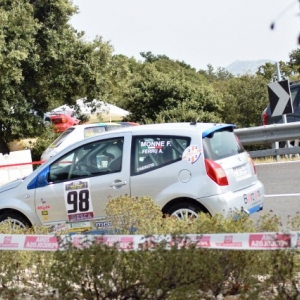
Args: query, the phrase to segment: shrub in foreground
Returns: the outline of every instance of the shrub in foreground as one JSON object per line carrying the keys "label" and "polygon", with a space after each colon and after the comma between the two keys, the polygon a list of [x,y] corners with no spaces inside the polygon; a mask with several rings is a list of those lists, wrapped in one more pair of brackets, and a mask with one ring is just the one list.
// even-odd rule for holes
{"label": "shrub in foreground", "polygon": [[[75,249],[71,242],[65,241],[67,247],[66,251],[48,252],[24,251],[1,251],[0,270],[0,298],[5,299],[19,299],[27,297],[31,299],[53,299],[55,294],[61,299],[214,299],[218,296],[238,295],[240,299],[300,299],[298,287],[299,253],[295,250],[280,250],[266,251],[197,249],[192,245],[188,248],[181,248],[175,243],[170,249],[166,250],[164,242],[157,244],[155,250],[144,248],[137,251],[120,251],[117,246],[112,247],[96,242],[85,248],[83,240],[82,249]],[[128,234],[135,228],[134,234],[150,235],[155,234],[172,234],[174,239],[182,237],[186,234],[225,233],[277,231],[281,219],[269,213],[263,216],[255,223],[248,218],[226,219],[220,216],[211,217],[200,213],[199,218],[179,220],[173,217],[162,217],[161,211],[148,196],[135,199],[125,196],[110,200],[107,209],[107,213],[117,231]],[[28,231],[22,230],[16,233],[44,234],[48,232],[46,228],[33,228]],[[300,220],[296,218],[289,220],[293,230],[299,230]],[[0,233],[11,233],[10,227],[3,223],[0,227]]]}

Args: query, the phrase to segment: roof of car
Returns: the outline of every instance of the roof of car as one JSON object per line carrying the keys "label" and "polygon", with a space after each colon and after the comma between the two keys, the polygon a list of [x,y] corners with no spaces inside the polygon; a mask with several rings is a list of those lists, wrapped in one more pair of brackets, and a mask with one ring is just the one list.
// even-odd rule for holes
{"label": "roof of car", "polygon": [[[148,124],[136,126],[125,127],[121,127],[113,131],[114,132],[138,132],[142,131],[151,133],[156,132],[158,132],[162,130],[171,130],[173,131],[185,129],[186,130],[194,130],[196,129],[207,133],[207,135],[214,131],[218,128],[233,128],[236,126],[232,124],[214,123],[210,123],[182,122],[180,123],[166,123],[152,124]],[[105,132],[101,134],[109,134],[112,132]]]}
{"label": "roof of car", "polygon": [[[143,134],[148,135],[146,134],[152,135],[156,133],[159,134],[163,132],[165,134],[179,135],[184,134],[188,131],[192,132],[196,130],[203,138],[207,136],[217,130],[227,128],[232,129],[236,126],[232,124],[212,123],[199,123],[193,122],[189,123],[185,122],[183,123],[169,123],[151,124],[135,126],[125,127],[121,127],[112,131],[107,131],[97,135],[80,140],[73,144],[62,150],[62,153],[70,151],[70,147],[77,147],[77,146],[96,141],[99,139],[99,136],[104,137],[108,136],[109,137],[117,133],[124,133],[129,132],[135,135]],[[78,125],[73,127],[84,126],[88,126],[92,124],[86,124],[84,125]],[[55,156],[54,156],[48,160],[50,163]]]}

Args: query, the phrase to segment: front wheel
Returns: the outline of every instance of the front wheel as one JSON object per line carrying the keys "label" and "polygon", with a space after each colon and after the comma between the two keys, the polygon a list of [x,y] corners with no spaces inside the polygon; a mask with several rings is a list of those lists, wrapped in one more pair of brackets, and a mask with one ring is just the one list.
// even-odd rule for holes
{"label": "front wheel", "polygon": [[30,225],[28,221],[23,216],[16,212],[7,212],[0,215],[0,224],[5,224],[5,223],[9,224],[12,231],[20,229],[25,229],[29,227],[30,227]]}
{"label": "front wheel", "polygon": [[198,214],[205,211],[203,209],[199,204],[188,202],[184,203],[179,203],[171,207],[167,212],[168,215],[176,217],[181,220],[184,219],[193,219],[198,218]]}

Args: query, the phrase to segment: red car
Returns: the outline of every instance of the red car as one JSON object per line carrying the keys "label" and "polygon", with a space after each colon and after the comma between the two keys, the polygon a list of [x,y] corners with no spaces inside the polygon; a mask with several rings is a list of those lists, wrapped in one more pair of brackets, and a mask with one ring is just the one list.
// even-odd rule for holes
{"label": "red car", "polygon": [[54,126],[55,133],[56,132],[63,132],[68,128],[72,126],[77,125],[80,123],[80,120],[78,120],[76,115],[74,112],[74,111],[65,110],[63,111],[54,111],[50,113],[49,112],[49,117]]}

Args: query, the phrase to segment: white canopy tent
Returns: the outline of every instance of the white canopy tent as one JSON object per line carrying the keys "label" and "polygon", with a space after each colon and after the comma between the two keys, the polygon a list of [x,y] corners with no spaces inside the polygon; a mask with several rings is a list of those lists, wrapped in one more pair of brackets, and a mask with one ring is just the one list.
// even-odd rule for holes
{"label": "white canopy tent", "polygon": [[[98,115],[102,115],[101,116],[104,121],[108,121],[110,122],[114,120],[119,120],[128,115],[131,114],[127,111],[114,105],[106,103],[102,101],[94,99],[91,105],[89,105],[84,103],[84,99],[78,99],[76,102],[80,109],[80,113],[88,115],[90,119],[90,122],[94,122],[99,121],[98,116]],[[71,110],[73,110],[72,108],[67,105],[63,105],[52,110],[54,111]],[[92,112],[92,106],[96,107],[96,111]]]}

